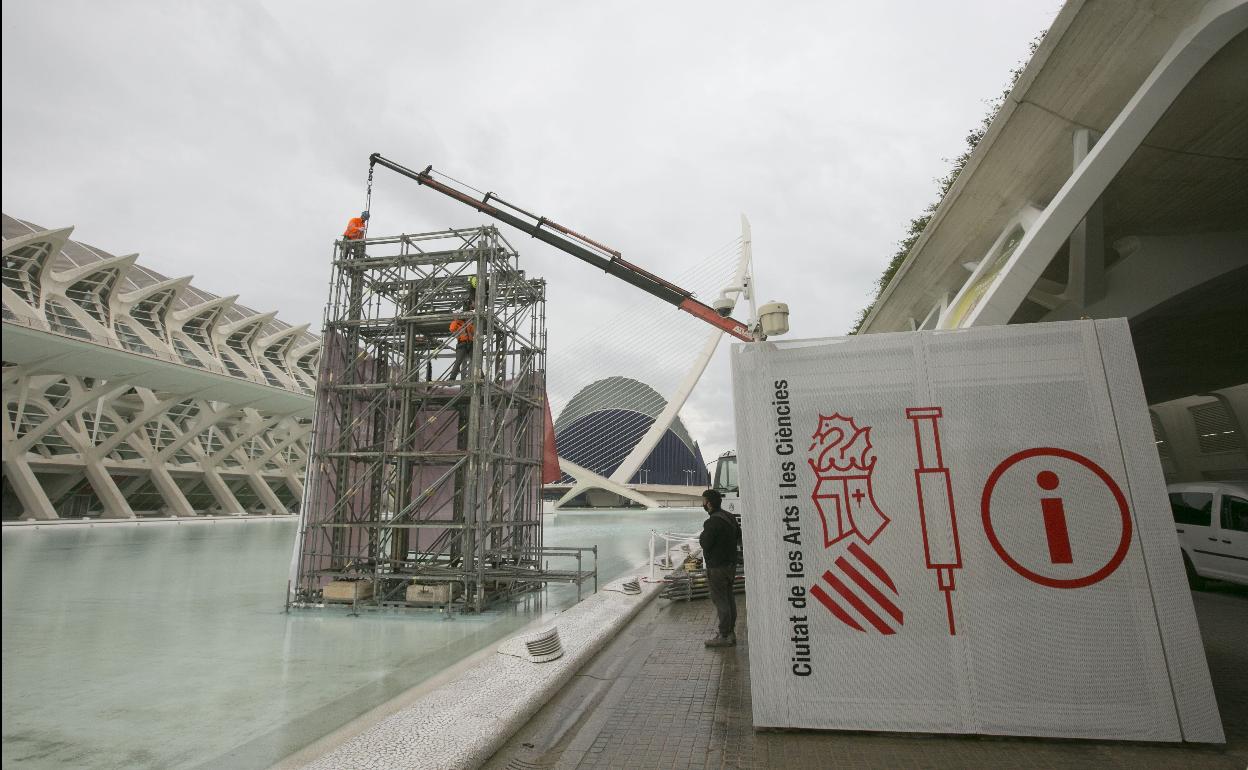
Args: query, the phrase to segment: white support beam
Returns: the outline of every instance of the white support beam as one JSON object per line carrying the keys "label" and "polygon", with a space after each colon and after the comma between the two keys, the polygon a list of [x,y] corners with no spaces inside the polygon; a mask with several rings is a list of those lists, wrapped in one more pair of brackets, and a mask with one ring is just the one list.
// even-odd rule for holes
{"label": "white support beam", "polygon": [[108,413],[118,428],[115,433],[97,446],[94,451],[101,457],[105,457],[142,428],[149,421],[184,399],[180,396],[168,396],[162,400],[157,400],[154,396],[148,401],[143,410],[126,420],[113,410]]}
{"label": "white support beam", "polygon": [[171,514],[180,517],[195,517],[196,513],[174,478],[163,464],[153,463],[150,470],[152,483],[160,494]]}
{"label": "white support beam", "polygon": [[575,483],[554,505],[554,509],[559,509],[583,492],[596,489],[612,492],[632,501],[646,508],[656,508],[660,507],[657,501],[623,484],[617,483],[565,459],[560,457],[560,467],[563,472],[573,477]]}
{"label": "white support beam", "polygon": [[255,471],[247,474],[246,478],[253,490],[271,514],[278,514],[287,513],[286,507],[261,475]]}
{"label": "white support beam", "polygon": [[203,480],[212,495],[223,513],[245,513],[244,508],[231,491],[218,470],[214,467],[203,468]]}
{"label": "white support beam", "polygon": [[1248,29],[1248,0],[1215,0],[1207,4],[1196,22],[1183,31],[1039,217],[1023,238],[977,304],[959,326],[981,326],[1007,323],[1057,251],[1126,163],[1182,90],[1209,60],[1233,38]]}
{"label": "white support beam", "polygon": [[23,508],[23,517],[44,520],[50,520],[58,518],[51,502],[29,464],[24,458],[6,456],[3,461],[5,478],[10,484]]}
{"label": "white support beam", "polygon": [[[100,457],[94,453],[90,435],[73,427],[73,421],[68,419],[59,419],[53,428],[77,453],[81,459],[83,471],[93,491],[103,507],[105,518],[126,519],[134,519],[136,515]],[[75,388],[82,386],[74,384]]]}
{"label": "white support beam", "polygon": [[126,384],[118,384],[114,382],[104,382],[92,388],[84,390],[75,386],[76,378],[67,378],[75,392],[65,406],[51,414],[41,423],[33,428],[21,437],[15,440],[15,451],[23,453],[28,451],[46,435],[55,430],[66,420],[72,417],[85,407],[96,402],[101,398],[108,399],[119,395],[130,387]]}
{"label": "white support beam", "polygon": [[[1068,278],[1063,296],[1081,309],[1102,298],[1106,290],[1105,263],[1105,242],[1102,198],[1098,197],[1089,209],[1086,216],[1076,225],[1069,238],[1069,255]],[[1086,128],[1079,128],[1074,132],[1073,143],[1074,171],[1084,161],[1097,141],[1096,132]]]}
{"label": "white support beam", "polygon": [[202,432],[218,424],[232,414],[233,410],[227,407],[213,410],[208,402],[196,399],[194,404],[200,409],[190,425],[184,430],[178,427],[166,417],[160,418],[179,435],[171,443],[160,449],[157,455],[157,461],[162,463],[167,462],[181,449],[188,445]]}

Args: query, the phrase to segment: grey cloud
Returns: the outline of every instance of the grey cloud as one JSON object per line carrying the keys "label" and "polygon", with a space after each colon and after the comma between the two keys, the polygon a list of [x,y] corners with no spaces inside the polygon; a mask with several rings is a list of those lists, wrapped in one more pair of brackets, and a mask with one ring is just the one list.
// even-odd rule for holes
{"label": "grey cloud", "polygon": [[[602,3],[56,2],[15,1],[3,5],[3,195],[5,212],[49,226],[77,225],[76,236],[115,253],[141,252],[141,261],[166,274],[195,273],[197,284],[298,323],[319,324],[332,239],[363,202],[367,155],[377,150],[415,167],[429,163],[622,249],[626,256],[664,275],[674,275],[737,234],[739,212],[751,216],[760,294],[790,302],[795,336],[829,336],[847,330],[908,222],[935,196],[935,183],[1015,64],[1058,11],[1058,0],[853,3],[606,2]],[[530,272],[549,277],[551,347],[570,346],[586,324],[639,303],[633,290],[518,234],[508,234]],[[479,224],[473,213],[379,170],[373,232],[416,231]],[[684,416],[709,458],[733,443],[725,344]],[[644,339],[615,343],[644,349]],[[619,350],[624,365],[637,350]]]}

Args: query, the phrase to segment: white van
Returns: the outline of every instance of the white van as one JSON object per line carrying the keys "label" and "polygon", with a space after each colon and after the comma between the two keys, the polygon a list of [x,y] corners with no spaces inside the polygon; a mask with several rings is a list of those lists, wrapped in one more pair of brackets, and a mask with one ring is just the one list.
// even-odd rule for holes
{"label": "white van", "polygon": [[1248,482],[1193,482],[1173,484],[1167,487],[1188,579],[1193,588],[1203,588],[1204,579],[1215,579],[1248,586]]}

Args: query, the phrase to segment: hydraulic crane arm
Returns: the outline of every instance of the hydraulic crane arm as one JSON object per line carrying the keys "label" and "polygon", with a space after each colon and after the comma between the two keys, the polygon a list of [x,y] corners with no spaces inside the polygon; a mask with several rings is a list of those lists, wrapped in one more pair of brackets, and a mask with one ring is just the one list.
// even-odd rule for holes
{"label": "hydraulic crane arm", "polygon": [[744,341],[753,341],[750,330],[739,321],[720,315],[715,309],[693,298],[691,293],[621,258],[620,253],[544,217],[539,217],[510,204],[489,193],[479,200],[433,178],[432,166],[416,172],[375,153],[370,156],[370,166],[380,165],[473,208],[592,265]]}

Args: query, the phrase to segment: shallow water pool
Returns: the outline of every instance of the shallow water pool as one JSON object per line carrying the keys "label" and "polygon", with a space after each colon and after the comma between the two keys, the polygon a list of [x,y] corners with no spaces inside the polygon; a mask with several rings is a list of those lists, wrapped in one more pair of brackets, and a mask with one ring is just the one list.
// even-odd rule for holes
{"label": "shallow water pool", "polygon": [[[256,521],[3,530],[3,758],[5,767],[265,767],[538,618],[575,603],[575,587],[553,586],[510,607],[477,615],[365,613],[355,618],[334,610],[284,613],[284,594],[296,522]],[[673,509],[654,512],[563,513],[546,516],[546,545],[598,545],[600,586],[647,559],[649,529],[695,531],[705,515],[699,510]]]}

